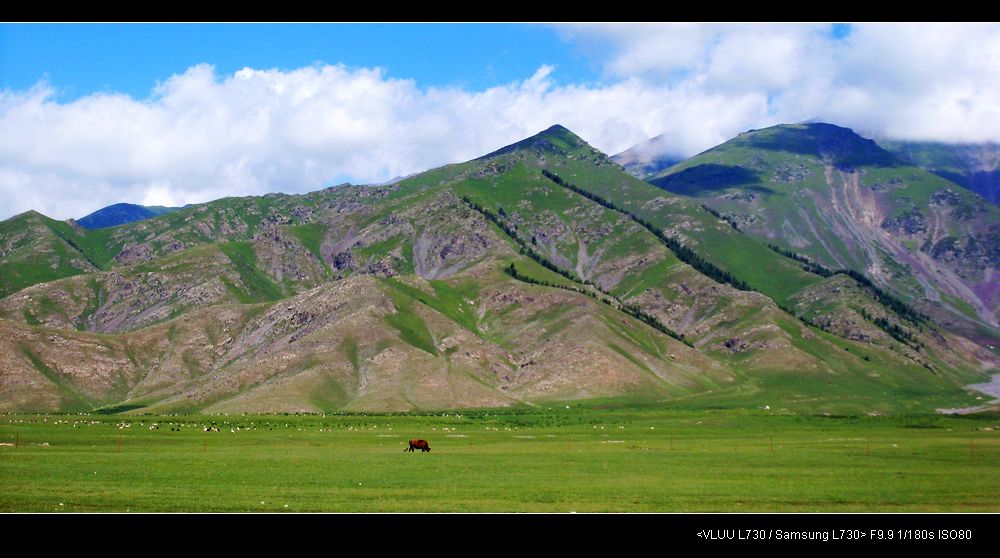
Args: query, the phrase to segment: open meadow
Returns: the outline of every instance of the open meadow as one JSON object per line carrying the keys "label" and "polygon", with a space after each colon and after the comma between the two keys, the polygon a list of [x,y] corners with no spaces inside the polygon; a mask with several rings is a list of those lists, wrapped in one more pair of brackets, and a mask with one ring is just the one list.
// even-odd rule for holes
{"label": "open meadow", "polygon": [[[454,512],[490,511],[575,512],[712,512],[1000,511],[1000,416],[803,416],[768,410],[710,410],[593,402],[519,409],[441,412],[432,414],[220,415],[165,416],[80,414],[0,415],[0,511],[72,512],[245,511]],[[411,437],[428,439],[431,453],[402,453]]]}

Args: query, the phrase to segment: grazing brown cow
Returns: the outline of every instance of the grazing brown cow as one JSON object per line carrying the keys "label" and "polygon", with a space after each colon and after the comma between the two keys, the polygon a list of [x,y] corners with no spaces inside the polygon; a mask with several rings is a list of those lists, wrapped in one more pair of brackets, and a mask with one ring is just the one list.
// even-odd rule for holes
{"label": "grazing brown cow", "polygon": [[424,452],[429,452],[431,449],[427,441],[422,439],[415,439],[409,441],[409,447],[404,450],[404,452],[408,451],[413,452],[416,448]]}

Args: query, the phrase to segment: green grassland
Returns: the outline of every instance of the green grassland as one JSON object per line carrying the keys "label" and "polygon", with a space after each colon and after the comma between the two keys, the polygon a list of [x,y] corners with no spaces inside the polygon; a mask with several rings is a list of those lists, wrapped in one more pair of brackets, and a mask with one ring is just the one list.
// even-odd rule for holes
{"label": "green grassland", "polygon": [[[527,408],[416,414],[354,414],[242,416],[4,415],[0,419],[0,469],[6,488],[0,495],[0,511],[132,511],[343,511],[364,512],[387,511],[702,511],[725,512],[776,511],[1000,511],[1000,418],[996,414],[972,416],[829,417],[794,415],[778,410],[698,410],[614,401]],[[428,438],[431,453],[403,453],[407,439]]]}

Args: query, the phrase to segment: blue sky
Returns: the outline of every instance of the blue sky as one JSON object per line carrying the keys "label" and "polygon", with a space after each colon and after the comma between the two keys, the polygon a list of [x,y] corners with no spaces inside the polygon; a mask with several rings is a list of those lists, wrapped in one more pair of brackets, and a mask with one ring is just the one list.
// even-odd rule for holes
{"label": "blue sky", "polygon": [[337,182],[376,183],[481,155],[560,123],[595,147],[611,155],[662,134],[654,149],[676,157],[691,156],[752,128],[817,119],[853,128],[871,137],[963,142],[1000,141],[1000,24],[781,24],[498,24],[162,25],[0,24],[0,220],[32,208],[59,219],[79,217],[109,204],[184,205],[229,196],[308,192]]}
{"label": "blue sky", "polygon": [[117,24],[0,24],[0,88],[27,89],[43,78],[55,87],[62,102],[97,92],[122,92],[139,99],[149,96],[155,84],[196,64],[211,63],[219,74],[230,74],[247,66],[259,69],[277,68],[287,70],[319,63],[385,68],[390,76],[415,80],[420,86],[457,87],[478,90],[523,79],[545,64],[559,67],[558,80],[572,84],[600,80],[600,66],[562,38],[552,26],[520,24],[202,24],[198,25],[164,24],[125,25]]}

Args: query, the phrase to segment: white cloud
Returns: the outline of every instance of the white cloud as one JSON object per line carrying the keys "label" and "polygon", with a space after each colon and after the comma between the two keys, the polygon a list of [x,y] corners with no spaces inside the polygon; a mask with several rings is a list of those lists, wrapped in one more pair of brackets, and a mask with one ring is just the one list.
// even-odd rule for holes
{"label": "white cloud", "polygon": [[688,88],[674,90],[631,79],[601,87],[556,86],[552,78],[555,67],[543,66],[524,81],[480,91],[445,88],[420,89],[412,80],[389,78],[380,69],[351,69],[341,66],[313,66],[289,71],[244,69],[227,76],[217,76],[210,66],[196,66],[161,83],[146,101],[115,94],[95,94],[65,103],[57,102],[53,88],[43,83],[28,91],[0,93],[0,188],[1,218],[33,208],[56,218],[79,217],[102,206],[121,201],[158,205],[196,203],[227,196],[260,194],[273,191],[304,192],[318,189],[336,177],[348,176],[359,182],[378,182],[452,162],[468,160],[561,122],[601,149],[615,153],[662,131],[691,127],[689,147],[724,140],[732,130],[709,123],[720,116],[741,121],[764,110],[764,99],[752,95],[735,100],[715,94],[687,100]]}
{"label": "white cloud", "polygon": [[[610,46],[603,65],[609,77],[620,79],[645,78],[653,87],[666,85],[673,93],[689,87],[690,99],[706,94],[719,94],[737,103],[755,95],[767,97],[767,109],[764,113],[740,112],[712,120],[709,125],[733,130],[816,118],[892,137],[957,142],[1000,141],[1000,24],[966,24],[944,23],[940,24],[856,24],[845,38],[834,38],[829,24],[719,24],[698,26],[669,24],[621,25],[580,25],[561,29],[567,39],[580,43],[597,41]],[[681,132],[674,144],[689,144],[691,132]]]}
{"label": "white cloud", "polygon": [[565,38],[589,50],[605,68],[604,83],[556,85],[559,68],[545,65],[522,81],[481,91],[452,88],[421,88],[412,80],[390,77],[382,69],[319,65],[284,71],[245,69],[221,77],[209,66],[195,66],[160,83],[148,100],[104,92],[61,103],[50,85],[42,83],[27,91],[0,91],[0,219],[33,208],[57,218],[77,217],[114,202],[179,205],[235,195],[310,191],[346,177],[359,182],[378,182],[451,162],[467,160],[561,122],[601,150],[614,154],[655,135],[666,134],[665,149],[690,156],[747,129],[814,118],[897,137],[959,141],[1000,140],[1000,25],[858,25],[845,39],[833,39],[828,25],[613,25],[558,26]]}

